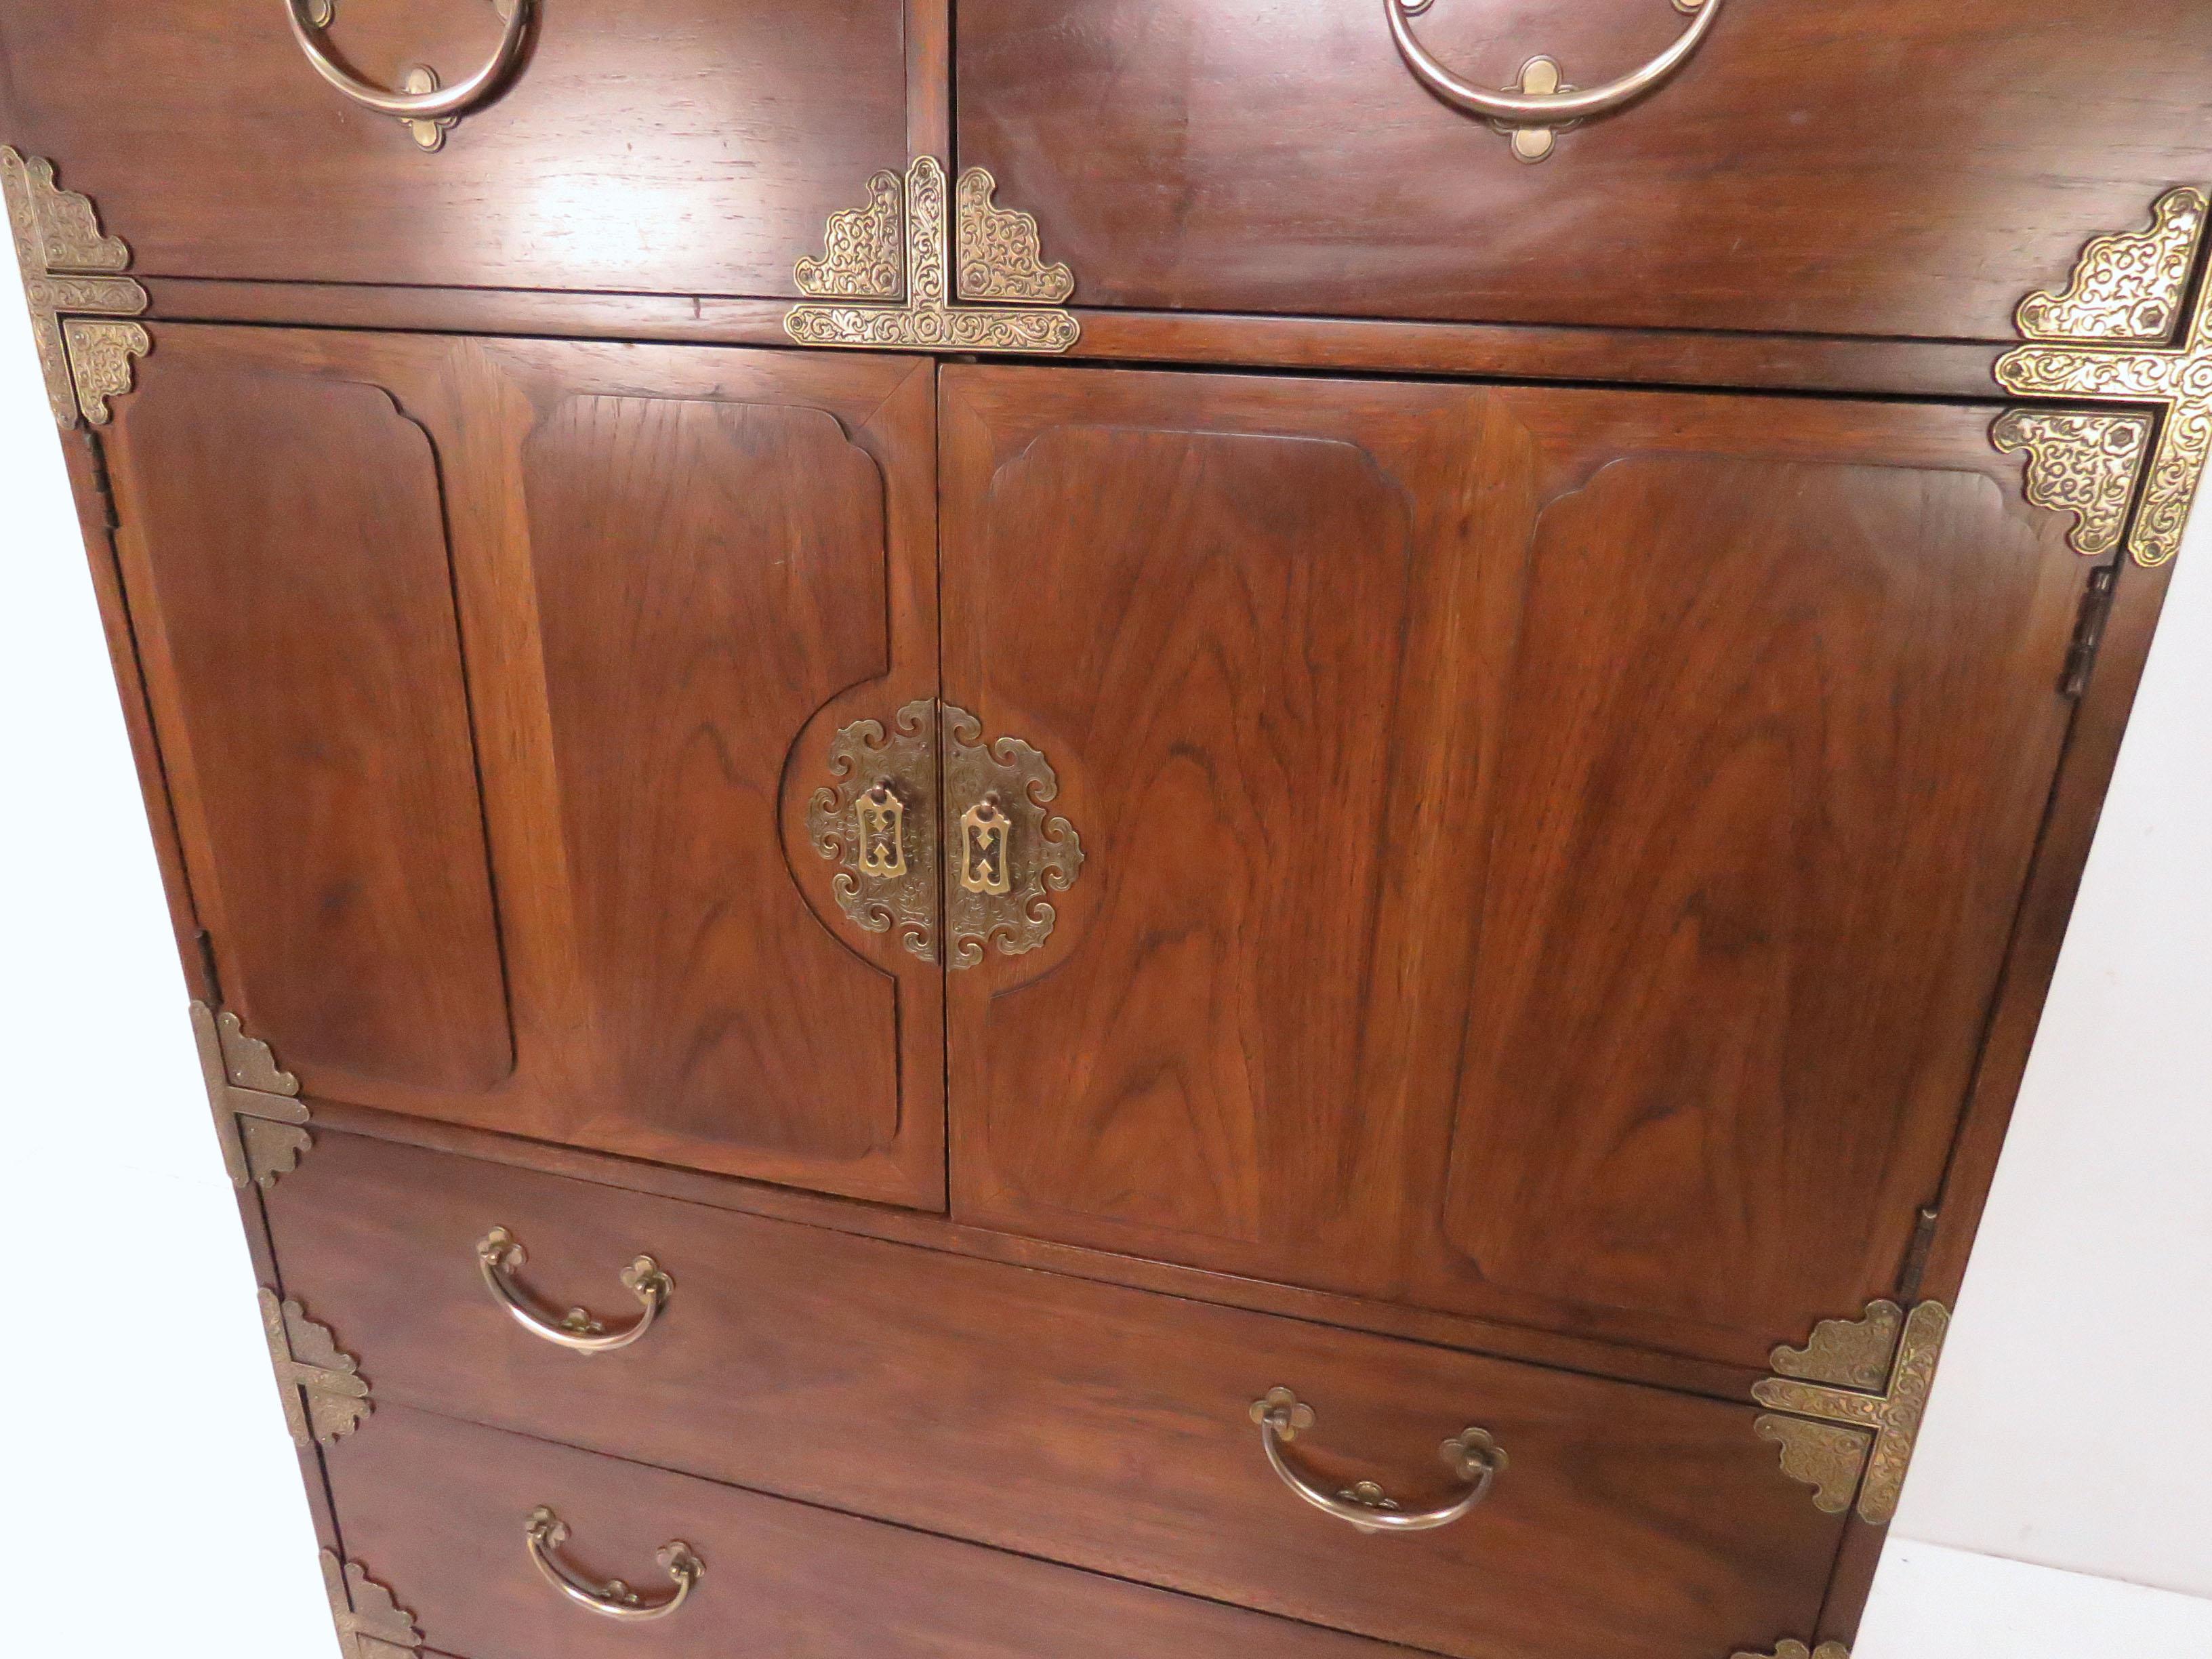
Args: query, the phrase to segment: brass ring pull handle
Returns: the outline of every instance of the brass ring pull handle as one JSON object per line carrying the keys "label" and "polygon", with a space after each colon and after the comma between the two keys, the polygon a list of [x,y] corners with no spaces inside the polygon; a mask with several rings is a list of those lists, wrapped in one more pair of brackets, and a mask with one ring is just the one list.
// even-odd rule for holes
{"label": "brass ring pull handle", "polygon": [[1516,136],[1515,153],[1525,161],[1540,161],[1552,151],[1551,133],[1567,125],[1617,111],[1651,91],[1673,76],[1699,46],[1716,22],[1724,0],[1672,0],[1676,9],[1693,18],[1688,27],[1662,53],[1636,70],[1599,86],[1577,89],[1562,85],[1559,65],[1551,58],[1534,58],[1524,67],[1520,87],[1495,90],[1473,84],[1453,73],[1418,40],[1408,21],[1429,9],[1434,0],[1382,0],[1393,39],[1413,74],[1434,94],[1461,110],[1486,118]]}
{"label": "brass ring pull handle", "polygon": [[1249,1407],[1250,1417],[1260,1427],[1263,1448],[1269,1464],[1281,1481],[1306,1503],[1364,1533],[1417,1532],[1437,1529],[1460,1521],[1487,1498],[1498,1474],[1507,1467],[1507,1456],[1486,1431],[1474,1427],[1442,1443],[1442,1459],[1466,1488],[1455,1500],[1428,1510],[1407,1510],[1370,1480],[1334,1492],[1297,1469],[1285,1454],[1285,1447],[1316,1424],[1316,1413],[1287,1388],[1275,1388]]}
{"label": "brass ring pull handle", "polygon": [[683,1606],[704,1572],[704,1564],[686,1543],[675,1540],[660,1547],[656,1561],[675,1583],[672,1594],[650,1602],[620,1579],[599,1586],[578,1577],[556,1560],[552,1553],[569,1537],[569,1528],[549,1507],[540,1506],[527,1517],[526,1527],[526,1546],[532,1562],[548,1583],[574,1603],[600,1616],[624,1622],[645,1622],[671,1616]]}
{"label": "brass ring pull handle", "polygon": [[330,84],[358,105],[407,123],[419,146],[434,151],[442,143],[444,129],[493,94],[520,63],[533,10],[533,0],[495,0],[506,21],[501,39],[492,58],[473,74],[449,87],[442,87],[434,71],[420,64],[406,70],[400,90],[387,89],[356,76],[331,51],[325,31],[332,21],[334,0],[287,0],[288,15],[295,38],[313,68]]}
{"label": "brass ring pull handle", "polygon": [[477,1244],[477,1252],[483,1279],[494,1297],[526,1330],[550,1343],[582,1354],[603,1353],[626,1347],[643,1339],[671,1298],[674,1289],[673,1279],[649,1255],[640,1255],[621,1272],[620,1283],[643,1304],[642,1315],[630,1325],[611,1333],[582,1308],[572,1309],[556,1322],[539,1315],[513,1277],[528,1260],[523,1246],[505,1227],[498,1227]]}

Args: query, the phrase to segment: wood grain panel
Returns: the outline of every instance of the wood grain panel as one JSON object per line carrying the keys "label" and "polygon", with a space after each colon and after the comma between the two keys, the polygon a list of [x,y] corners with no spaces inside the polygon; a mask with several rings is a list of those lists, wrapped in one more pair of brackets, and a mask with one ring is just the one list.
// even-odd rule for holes
{"label": "wood grain panel", "polygon": [[[343,1455],[371,1446],[388,1407],[410,1406],[1466,1659],[1663,1659],[1732,1650],[1812,1624],[1843,1522],[1819,1514],[1751,1429],[1756,1410],[789,1224],[332,1133],[267,1200],[286,1287],[361,1360],[380,1405]],[[1367,1538],[1301,1504],[1268,1470],[1246,1407],[1273,1385],[1294,1387],[1322,1415],[1299,1448],[1325,1479],[1377,1478],[1414,1502],[1442,1496],[1438,1444],[1473,1422],[1495,1432],[1513,1462],[1492,1500],[1462,1525],[1403,1538]],[[495,1224],[527,1243],[526,1283],[550,1305],[623,1316],[616,1268],[647,1249],[674,1275],[676,1293],[659,1328],[621,1353],[584,1361],[520,1330],[478,1282],[473,1246]],[[592,1567],[620,1571],[632,1547],[621,1537]]]}
{"label": "wood grain panel", "polygon": [[267,366],[248,369],[181,343],[123,404],[112,447],[126,575],[141,619],[163,746],[228,1004],[295,1067],[356,1082],[480,1090],[503,1080],[514,1063],[436,459],[428,437],[379,386]]}
{"label": "wood grain panel", "polygon": [[[58,161],[67,186],[93,194],[111,228],[130,240],[139,270],[160,275],[713,294],[791,295],[793,260],[818,250],[828,216],[861,202],[867,177],[908,159],[906,9],[901,0],[794,0],[772,6],[701,0],[562,0],[543,6],[522,70],[495,102],[464,118],[437,155],[425,155],[398,122],[362,110],[321,81],[300,52],[275,0],[195,0],[156,7],[11,5],[0,28],[9,142]],[[361,76],[392,86],[406,65],[430,64],[450,86],[490,57],[502,23],[487,0],[339,0],[330,38]]]}
{"label": "wood grain panel", "polygon": [[[2085,238],[2143,222],[2154,198],[2176,184],[2212,178],[2203,88],[2212,82],[2212,25],[2200,0],[1954,0],[1936,7],[1898,0],[1730,0],[1708,40],[1676,79],[1625,112],[1562,135],[1549,161],[1522,165],[1498,132],[1437,100],[1410,75],[1389,37],[1382,3],[1224,5],[1204,0],[963,0],[957,55],[959,161],[993,169],[1006,199],[1037,216],[1052,256],[1071,263],[1085,306],[2010,339],[2010,313],[2022,294],[2065,276]],[[1650,59],[1686,26],[1662,0],[1440,0],[1415,23],[1429,49],[1476,83],[1506,86],[1534,53],[1553,55],[1574,83],[1590,87]]]}
{"label": "wood grain panel", "polygon": [[[586,1453],[393,1407],[329,1454],[331,1475],[351,1555],[414,1612],[428,1640],[484,1659],[629,1659],[642,1651],[669,1659],[726,1659],[734,1652],[823,1659],[1413,1659],[1407,1650]],[[653,1558],[664,1544],[680,1536],[706,1567],[686,1607],[649,1626],[620,1626],[566,1603],[539,1577],[523,1553],[523,1518],[543,1504],[573,1527],[560,1559],[599,1583],[620,1576],[649,1599],[667,1593]]]}
{"label": "wood grain panel", "polygon": [[1743,1364],[1893,1286],[1921,1206],[1936,1194],[2068,717],[2056,688],[2088,568],[2016,496],[1977,410],[1861,404],[1023,369],[948,369],[944,377],[947,696],[1050,755],[1090,859],[1044,951],[953,977],[949,1041],[961,1221]]}

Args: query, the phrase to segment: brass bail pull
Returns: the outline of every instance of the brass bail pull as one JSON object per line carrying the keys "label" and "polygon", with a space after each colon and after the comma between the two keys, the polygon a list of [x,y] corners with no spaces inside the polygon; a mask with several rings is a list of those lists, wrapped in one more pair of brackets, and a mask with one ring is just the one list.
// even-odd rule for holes
{"label": "brass bail pull", "polygon": [[288,16],[295,40],[317,74],[346,97],[364,107],[406,123],[420,147],[433,151],[441,145],[445,128],[494,94],[520,63],[534,9],[534,0],[492,0],[505,21],[501,39],[492,57],[474,73],[449,87],[441,87],[435,71],[421,64],[407,70],[400,89],[382,88],[356,75],[334,52],[325,32],[334,21],[336,0],[287,0]]}
{"label": "brass bail pull", "polygon": [[1454,73],[1424,46],[1416,36],[1410,20],[1429,10],[1435,0],[1382,0],[1392,38],[1412,73],[1428,90],[1460,110],[1487,119],[1515,137],[1514,153],[1522,161],[1539,161],[1552,152],[1551,134],[1564,127],[1617,111],[1656,89],[1679,71],[1713,29],[1724,0],[1673,0],[1675,9],[1692,18],[1689,27],[1662,52],[1637,70],[1598,86],[1578,88],[1564,84],[1557,62],[1545,56],[1529,59],[1518,86],[1499,89],[1479,86]]}
{"label": "brass bail pull", "polygon": [[539,1506],[526,1520],[526,1545],[532,1562],[544,1579],[569,1601],[601,1617],[635,1624],[669,1617],[683,1606],[703,1574],[704,1564],[686,1543],[675,1540],[661,1547],[656,1562],[674,1583],[673,1592],[650,1602],[621,1579],[598,1585],[577,1575],[556,1559],[554,1552],[569,1537],[569,1528],[550,1507]]}
{"label": "brass bail pull", "polygon": [[1437,1529],[1460,1521],[1485,1501],[1509,1460],[1487,1431],[1472,1427],[1442,1443],[1442,1459],[1464,1488],[1456,1498],[1432,1508],[1409,1510],[1372,1480],[1334,1491],[1296,1467],[1285,1448],[1316,1422],[1316,1413],[1289,1389],[1278,1387],[1250,1406],[1249,1415],[1259,1426],[1265,1455],[1277,1477],[1304,1502],[1364,1533],[1410,1533]]}
{"label": "brass bail pull", "polygon": [[514,1277],[528,1259],[522,1245],[507,1229],[499,1226],[477,1244],[477,1252],[482,1278],[495,1299],[526,1331],[549,1343],[586,1355],[612,1352],[635,1344],[646,1335],[673,1295],[673,1279],[649,1255],[640,1255],[622,1270],[620,1282],[643,1306],[640,1316],[625,1328],[611,1331],[582,1308],[573,1309],[559,1319],[550,1319],[538,1311]]}

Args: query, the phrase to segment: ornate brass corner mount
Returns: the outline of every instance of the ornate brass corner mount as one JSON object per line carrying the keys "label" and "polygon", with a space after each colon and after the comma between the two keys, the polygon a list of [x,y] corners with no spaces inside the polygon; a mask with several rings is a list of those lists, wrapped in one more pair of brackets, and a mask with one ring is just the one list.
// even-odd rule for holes
{"label": "ornate brass corner mount", "polygon": [[0,179],[30,311],[34,343],[55,419],[66,430],[83,422],[103,426],[111,418],[107,400],[132,388],[132,359],[152,350],[152,339],[142,324],[115,319],[140,317],[150,304],[143,287],[124,274],[131,259],[125,242],[101,233],[95,208],[88,197],[58,188],[52,162],[0,145]]}
{"label": "ornate brass corner mount", "polygon": [[786,313],[785,331],[802,345],[1006,353],[1063,353],[1075,345],[1080,328],[1073,314],[1057,307],[1072,295],[1075,281],[1066,265],[1043,264],[1035,219],[994,205],[995,181],[987,170],[971,167],[959,180],[956,206],[949,204],[945,171],[934,157],[914,160],[903,179],[886,170],[869,179],[867,204],[834,214],[828,223],[823,256],[798,260],[793,276],[805,300]]}
{"label": "ornate brass corner mount", "polygon": [[404,1659],[421,1651],[422,1638],[410,1613],[398,1606],[392,1591],[370,1577],[358,1563],[343,1563],[337,1553],[325,1549],[320,1557],[324,1582],[337,1630],[341,1659]]}
{"label": "ornate brass corner mount", "polygon": [[1051,936],[1057,915],[1047,896],[1072,886],[1084,862],[1079,837],[1066,819],[1045,811],[1059,791],[1056,773],[1038,750],[1014,737],[984,740],[981,722],[965,710],[920,699],[897,710],[890,732],[872,719],[841,728],[831,745],[829,768],[836,781],[817,788],[809,803],[806,833],[818,855],[840,866],[831,890],[844,914],[867,932],[896,932],[908,950],[924,961],[939,961],[940,909],[946,963],[952,969],[976,967],[990,950],[1013,956],[1036,950]]}
{"label": "ornate brass corner mount", "polygon": [[1884,1525],[1893,1519],[1928,1400],[1950,1315],[1942,1304],[1924,1301],[1906,1313],[1896,1302],[1872,1302],[1859,1321],[1822,1321],[1804,1348],[1777,1347],[1771,1358],[1776,1376],[1754,1384],[1753,1398],[1770,1410],[1753,1425],[1759,1436],[1779,1444],[1784,1473],[1815,1488],[1814,1505],[1825,1513],[1842,1515],[1852,1509],[1869,1524]]}
{"label": "ornate brass corner mount", "polygon": [[297,1301],[281,1301],[274,1291],[264,1287],[258,1291],[264,1330],[276,1373],[288,1425],[295,1444],[303,1451],[316,1443],[328,1444],[351,1433],[373,1410],[370,1384],[358,1374],[358,1361],[338,1349],[332,1331],[308,1318]]}
{"label": "ornate brass corner mount", "polygon": [[295,1075],[277,1067],[270,1046],[246,1034],[237,1017],[195,1000],[190,1008],[204,1076],[228,1172],[240,1191],[256,1182],[266,1190],[295,1168],[313,1143],[305,1127],[311,1120]]}
{"label": "ornate brass corner mount", "polygon": [[1079,836],[1068,821],[1045,810],[1059,793],[1057,775],[1040,750],[1018,738],[985,738],[979,718],[948,704],[942,710],[947,847],[950,854],[945,892],[947,960],[955,969],[979,965],[989,948],[1008,956],[1023,955],[1044,945],[1055,927],[1056,913],[1047,896],[1072,887],[1085,861]]}
{"label": "ornate brass corner mount", "polygon": [[1849,1650],[1844,1643],[1832,1641],[1821,1644],[1818,1648],[1811,1648],[1804,1642],[1790,1639],[1781,1642],[1771,1655],[1741,1651],[1734,1656],[1734,1659],[1850,1659]]}
{"label": "ornate brass corner mount", "polygon": [[2083,555],[2100,556],[2125,542],[2136,564],[2154,568],[2173,558],[2212,452],[2212,274],[2200,274],[2209,203],[2205,191],[2185,187],[2159,200],[2148,230],[2100,238],[2087,244],[2066,290],[2033,294],[2018,307],[2017,325],[2027,343],[2007,353],[1995,368],[1997,381],[2014,395],[2043,399],[2136,406],[2130,410],[2010,410],[1991,429],[1999,449],[2028,455],[2027,495],[2036,505],[2072,510],[2077,517],[2069,541]]}

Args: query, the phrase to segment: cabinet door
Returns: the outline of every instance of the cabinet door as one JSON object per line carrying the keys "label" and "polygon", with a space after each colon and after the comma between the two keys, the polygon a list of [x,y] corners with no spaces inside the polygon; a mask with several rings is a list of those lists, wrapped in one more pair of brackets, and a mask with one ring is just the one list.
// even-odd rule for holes
{"label": "cabinet door", "polygon": [[2069,717],[2059,685],[2090,566],[2065,550],[2057,518],[2027,508],[1978,409],[1618,392],[962,367],[942,378],[946,697],[1046,751],[1088,858],[1045,948],[950,977],[956,1215],[1096,1246],[1747,1364],[1895,1286],[1922,1206],[1936,1194]]}
{"label": "cabinet door", "polygon": [[126,579],[193,890],[228,1007],[301,1078],[306,1094],[674,1164],[913,1204],[942,1204],[941,1000],[934,969],[839,924],[824,866],[805,842],[805,764],[842,723],[936,690],[930,369],[916,360],[172,326],[117,415],[110,445]]}

